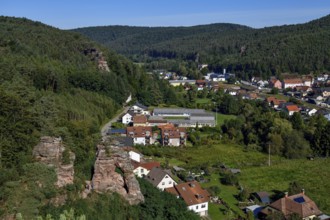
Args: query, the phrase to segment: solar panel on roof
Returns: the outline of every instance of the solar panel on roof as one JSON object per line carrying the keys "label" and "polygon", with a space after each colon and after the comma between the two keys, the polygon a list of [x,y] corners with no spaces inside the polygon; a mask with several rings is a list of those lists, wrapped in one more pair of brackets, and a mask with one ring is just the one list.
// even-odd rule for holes
{"label": "solar panel on roof", "polygon": [[305,201],[303,197],[299,197],[292,199],[296,202],[302,204],[300,203],[305,203]]}

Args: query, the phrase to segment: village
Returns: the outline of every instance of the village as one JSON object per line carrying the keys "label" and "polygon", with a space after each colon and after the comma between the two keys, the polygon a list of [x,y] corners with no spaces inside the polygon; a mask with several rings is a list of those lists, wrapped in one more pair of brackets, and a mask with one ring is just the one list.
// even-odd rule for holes
{"label": "village", "polygon": [[[165,166],[159,162],[155,161],[139,152],[136,146],[140,146],[156,145],[166,147],[176,147],[180,148],[186,146],[190,129],[206,127],[215,127],[216,123],[215,113],[206,111],[202,109],[170,108],[153,108],[152,110],[138,102],[129,107],[128,111],[120,116],[120,123],[126,127],[122,128],[112,128],[108,130],[107,135],[112,141],[112,145],[123,148],[128,154],[134,169],[134,173],[138,178],[143,178],[162,191],[170,193],[184,200],[189,210],[192,210],[203,218],[208,218],[208,208],[210,203],[226,205],[225,201],[213,194],[202,188],[201,183],[208,181],[204,169],[198,172],[191,170],[187,170],[178,166]],[[303,189],[301,192],[293,195],[284,194],[282,198],[271,199],[270,194],[264,191],[254,192],[249,196],[251,202],[239,207],[240,209],[255,219],[265,219],[270,215],[277,213],[281,213],[285,216],[296,214],[304,219],[312,219],[316,217],[323,220],[330,219],[330,217],[322,212],[317,206],[314,201],[309,198]],[[302,106],[279,99],[273,96],[269,96],[263,99],[266,103],[277,111],[283,111],[292,116],[294,112],[306,112],[307,117],[317,113],[321,110],[315,108],[308,110]],[[223,171],[235,176],[239,174],[242,170],[235,168],[231,168],[223,164],[219,169]],[[237,91],[236,96],[242,91],[241,86]],[[237,86],[235,85],[228,91],[234,91]],[[329,99],[329,94],[324,93],[324,97]],[[247,92],[247,94],[257,94],[255,93]],[[279,81],[274,81],[275,86]],[[261,98],[258,94],[255,98]],[[300,84],[294,87],[299,88]]]}

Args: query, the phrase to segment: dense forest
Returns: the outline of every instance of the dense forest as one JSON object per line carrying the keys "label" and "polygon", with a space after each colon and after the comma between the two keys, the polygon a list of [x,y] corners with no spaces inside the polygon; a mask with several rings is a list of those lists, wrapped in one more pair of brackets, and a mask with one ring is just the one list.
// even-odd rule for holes
{"label": "dense forest", "polygon": [[175,70],[185,75],[185,70],[194,71],[199,64],[205,63],[209,64],[209,70],[219,72],[224,68],[236,73],[243,78],[253,75],[261,76],[265,78],[271,75],[278,75],[284,72],[296,72],[302,74],[317,73],[330,70],[330,45],[328,39],[330,35],[330,15],[304,24],[279,26],[257,29],[231,24],[217,24],[188,27],[144,27],[110,26],[81,28],[73,30],[85,35],[130,58],[136,62],[148,63],[147,67],[151,69],[158,69],[162,68]]}
{"label": "dense forest", "polygon": [[[62,137],[65,146],[75,153],[75,184],[65,189],[73,195],[81,190],[84,185],[84,181],[91,179],[91,169],[95,159],[96,145],[100,139],[100,126],[114,115],[130,94],[148,104],[156,104],[163,101],[169,85],[151,76],[146,74],[144,70],[123,57],[91,41],[79,34],[61,30],[36,22],[26,19],[6,17],[0,17],[0,153],[0,219],[4,214],[21,212],[26,219],[30,219],[45,206],[48,201],[60,192],[52,186],[55,178],[53,170],[39,164],[35,164],[32,157],[32,149],[38,142],[40,137],[45,135]],[[94,56],[84,53],[92,48],[101,52],[108,63],[111,71],[100,71]],[[121,208],[124,203],[119,203],[117,209]],[[38,187],[37,182],[43,185],[42,189]],[[88,209],[84,214],[89,217]]]}

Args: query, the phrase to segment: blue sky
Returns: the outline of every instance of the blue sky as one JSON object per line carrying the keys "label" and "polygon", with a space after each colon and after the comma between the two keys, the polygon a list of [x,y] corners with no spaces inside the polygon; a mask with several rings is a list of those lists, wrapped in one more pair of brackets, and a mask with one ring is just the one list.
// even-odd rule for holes
{"label": "blue sky", "polygon": [[91,26],[112,25],[156,26],[188,26],[213,23],[234,23],[246,25],[257,28],[277,25],[303,23],[330,14],[330,0],[115,0],[6,0],[0,0],[0,15],[20,17],[24,17],[35,20],[63,29]]}

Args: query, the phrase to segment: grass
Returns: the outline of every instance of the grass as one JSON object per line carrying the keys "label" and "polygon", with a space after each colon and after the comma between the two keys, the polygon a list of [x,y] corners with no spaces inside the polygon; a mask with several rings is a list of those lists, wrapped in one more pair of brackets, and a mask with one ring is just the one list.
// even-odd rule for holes
{"label": "grass", "polygon": [[219,125],[223,125],[225,120],[235,119],[237,116],[233,115],[227,115],[219,113],[218,112],[216,116],[217,118],[217,124]]}
{"label": "grass", "polygon": [[[206,188],[212,186],[219,186],[220,188],[220,192],[218,195],[222,200],[226,202],[232,211],[242,216],[244,215],[242,211],[237,205],[238,202],[234,196],[235,195],[237,195],[239,191],[238,190],[235,186],[230,186],[224,185],[220,183],[220,175],[215,173],[213,173],[210,178],[210,182],[201,184],[203,188]],[[223,205],[217,204],[211,204],[210,202],[210,206],[212,205],[212,209],[209,213],[211,217],[211,219],[225,219],[226,217],[226,207]]]}
{"label": "grass", "polygon": [[211,103],[211,100],[208,98],[197,98],[195,102],[197,103],[195,104],[207,104]]}
{"label": "grass", "polygon": [[310,198],[314,200],[321,210],[326,213],[330,213],[330,198],[326,195],[330,195],[330,159],[318,159],[311,161],[304,159],[297,160],[284,160],[280,163],[267,167],[249,167],[243,170],[240,179],[241,184],[248,187],[254,191],[266,191],[270,192],[273,190],[287,191],[290,182],[295,181],[301,184]]}
{"label": "grass", "polygon": [[[187,170],[195,168],[206,164],[210,167],[215,164],[223,163],[232,168],[239,168],[243,171],[239,176],[239,181],[242,186],[248,188],[251,192],[262,191],[266,191],[270,193],[274,190],[287,191],[290,182],[296,181],[303,186],[308,196],[315,201],[319,208],[325,213],[330,213],[330,177],[330,158],[326,159],[315,159],[313,162],[306,159],[300,159],[290,160],[275,156],[271,156],[271,167],[268,166],[268,155],[255,151],[247,151],[241,146],[233,144],[227,144],[218,143],[197,147],[175,148],[158,148],[158,152],[163,152],[162,158],[154,158],[165,163],[165,157],[169,159],[169,163],[171,166],[175,165],[186,168]],[[233,195],[237,195],[237,190],[235,187],[225,186],[219,182],[219,174],[212,173],[210,183],[201,184],[205,187],[216,185],[220,187],[221,191],[219,196],[227,202],[233,210],[239,211],[236,205],[238,202]],[[210,208],[209,213],[213,219],[225,219],[224,214],[219,211],[225,208],[216,204],[210,204]]]}

